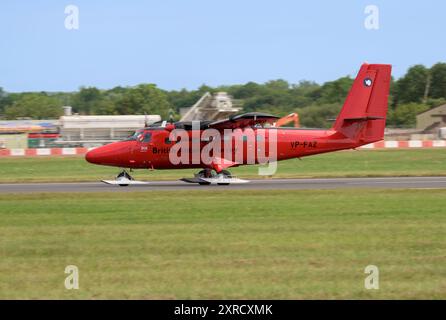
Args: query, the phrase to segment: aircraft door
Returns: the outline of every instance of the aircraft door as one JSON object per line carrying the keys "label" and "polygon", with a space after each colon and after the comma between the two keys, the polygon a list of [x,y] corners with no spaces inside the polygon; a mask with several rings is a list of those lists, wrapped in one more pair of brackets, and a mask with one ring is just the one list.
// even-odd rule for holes
{"label": "aircraft door", "polygon": [[256,156],[258,162],[261,163],[265,163],[268,159],[270,151],[269,148],[270,147],[269,142],[269,130],[261,129],[260,130],[256,130],[255,140]]}
{"label": "aircraft door", "polygon": [[144,166],[151,165],[150,156],[149,157],[150,150],[153,145],[152,140],[152,133],[150,132],[143,132],[137,136],[135,145],[134,146],[132,150],[132,153],[134,160]]}

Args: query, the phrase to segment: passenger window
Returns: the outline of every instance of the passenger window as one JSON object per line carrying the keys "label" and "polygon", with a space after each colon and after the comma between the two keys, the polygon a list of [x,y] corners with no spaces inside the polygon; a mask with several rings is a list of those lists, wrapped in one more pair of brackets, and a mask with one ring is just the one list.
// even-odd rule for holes
{"label": "passenger window", "polygon": [[146,133],[142,141],[143,142],[145,142],[146,143],[151,141],[151,138],[152,134],[150,133]]}

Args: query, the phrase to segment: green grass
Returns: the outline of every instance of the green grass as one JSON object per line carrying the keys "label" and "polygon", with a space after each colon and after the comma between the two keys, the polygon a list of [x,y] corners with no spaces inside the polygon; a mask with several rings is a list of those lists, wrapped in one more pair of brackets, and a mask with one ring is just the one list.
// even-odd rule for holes
{"label": "green grass", "polygon": [[[438,149],[398,150],[371,150],[345,151],[313,156],[300,160],[296,159],[279,162],[278,171],[273,178],[334,177],[382,176],[423,176],[446,175],[446,148]],[[118,172],[119,168],[106,167],[89,164],[81,157],[64,157],[0,158],[0,183],[17,182],[60,182],[83,181],[97,181],[103,179],[113,179]],[[136,170],[133,175],[136,179],[149,180],[176,179],[191,176],[198,170]],[[244,178],[260,178],[257,166],[243,166],[231,169],[234,174]]]}
{"label": "green grass", "polygon": [[[267,191],[191,191],[123,193],[0,195],[0,298],[60,298],[87,299],[118,298],[169,299],[210,298],[297,299],[304,298],[413,299],[446,299],[446,206],[446,190],[352,190],[313,191],[295,190]],[[69,264],[78,265],[80,273],[80,290],[64,290],[64,267]],[[372,263],[380,269],[380,290],[364,290],[364,268]],[[381,153],[366,153],[372,157]]]}

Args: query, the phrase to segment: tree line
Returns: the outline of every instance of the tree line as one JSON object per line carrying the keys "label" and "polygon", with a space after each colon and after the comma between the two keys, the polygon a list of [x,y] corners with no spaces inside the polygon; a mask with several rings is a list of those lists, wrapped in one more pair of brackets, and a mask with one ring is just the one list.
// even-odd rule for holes
{"label": "tree line", "polygon": [[[281,79],[269,81],[262,84],[251,82],[245,84],[211,87],[204,85],[195,90],[162,90],[154,84],[142,84],[132,87],[116,87],[105,91],[94,87],[82,87],[76,92],[60,92],[56,93],[42,92],[7,93],[0,87],[0,117],[4,119],[18,119],[22,118],[43,119],[58,118],[62,113],[61,105],[69,105],[73,107],[73,112],[88,115],[153,114],[160,114],[165,120],[172,116],[175,120],[179,119],[180,108],[192,106],[205,92],[225,91],[241,102],[244,112],[256,111],[272,113],[281,116],[294,112],[299,114],[302,125],[306,127],[330,127],[332,119],[336,117],[352,84],[353,80],[349,75],[338,79],[320,84],[310,81],[301,81],[295,85]],[[388,125],[398,127],[414,127],[417,114],[434,107],[446,103],[446,63],[438,63],[430,68],[420,65],[414,65],[398,80],[392,79],[389,102]]]}

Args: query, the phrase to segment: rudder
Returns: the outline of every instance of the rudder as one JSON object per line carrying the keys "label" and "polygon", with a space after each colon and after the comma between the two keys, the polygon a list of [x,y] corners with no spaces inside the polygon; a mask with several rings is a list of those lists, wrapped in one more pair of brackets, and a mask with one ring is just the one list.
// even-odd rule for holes
{"label": "rudder", "polygon": [[378,141],[383,139],[387,112],[388,108],[388,99],[391,77],[391,65],[385,64],[363,64],[360,69],[356,78],[341,110],[341,111],[334,124],[333,129],[347,137],[356,140],[360,144],[364,144]]}

